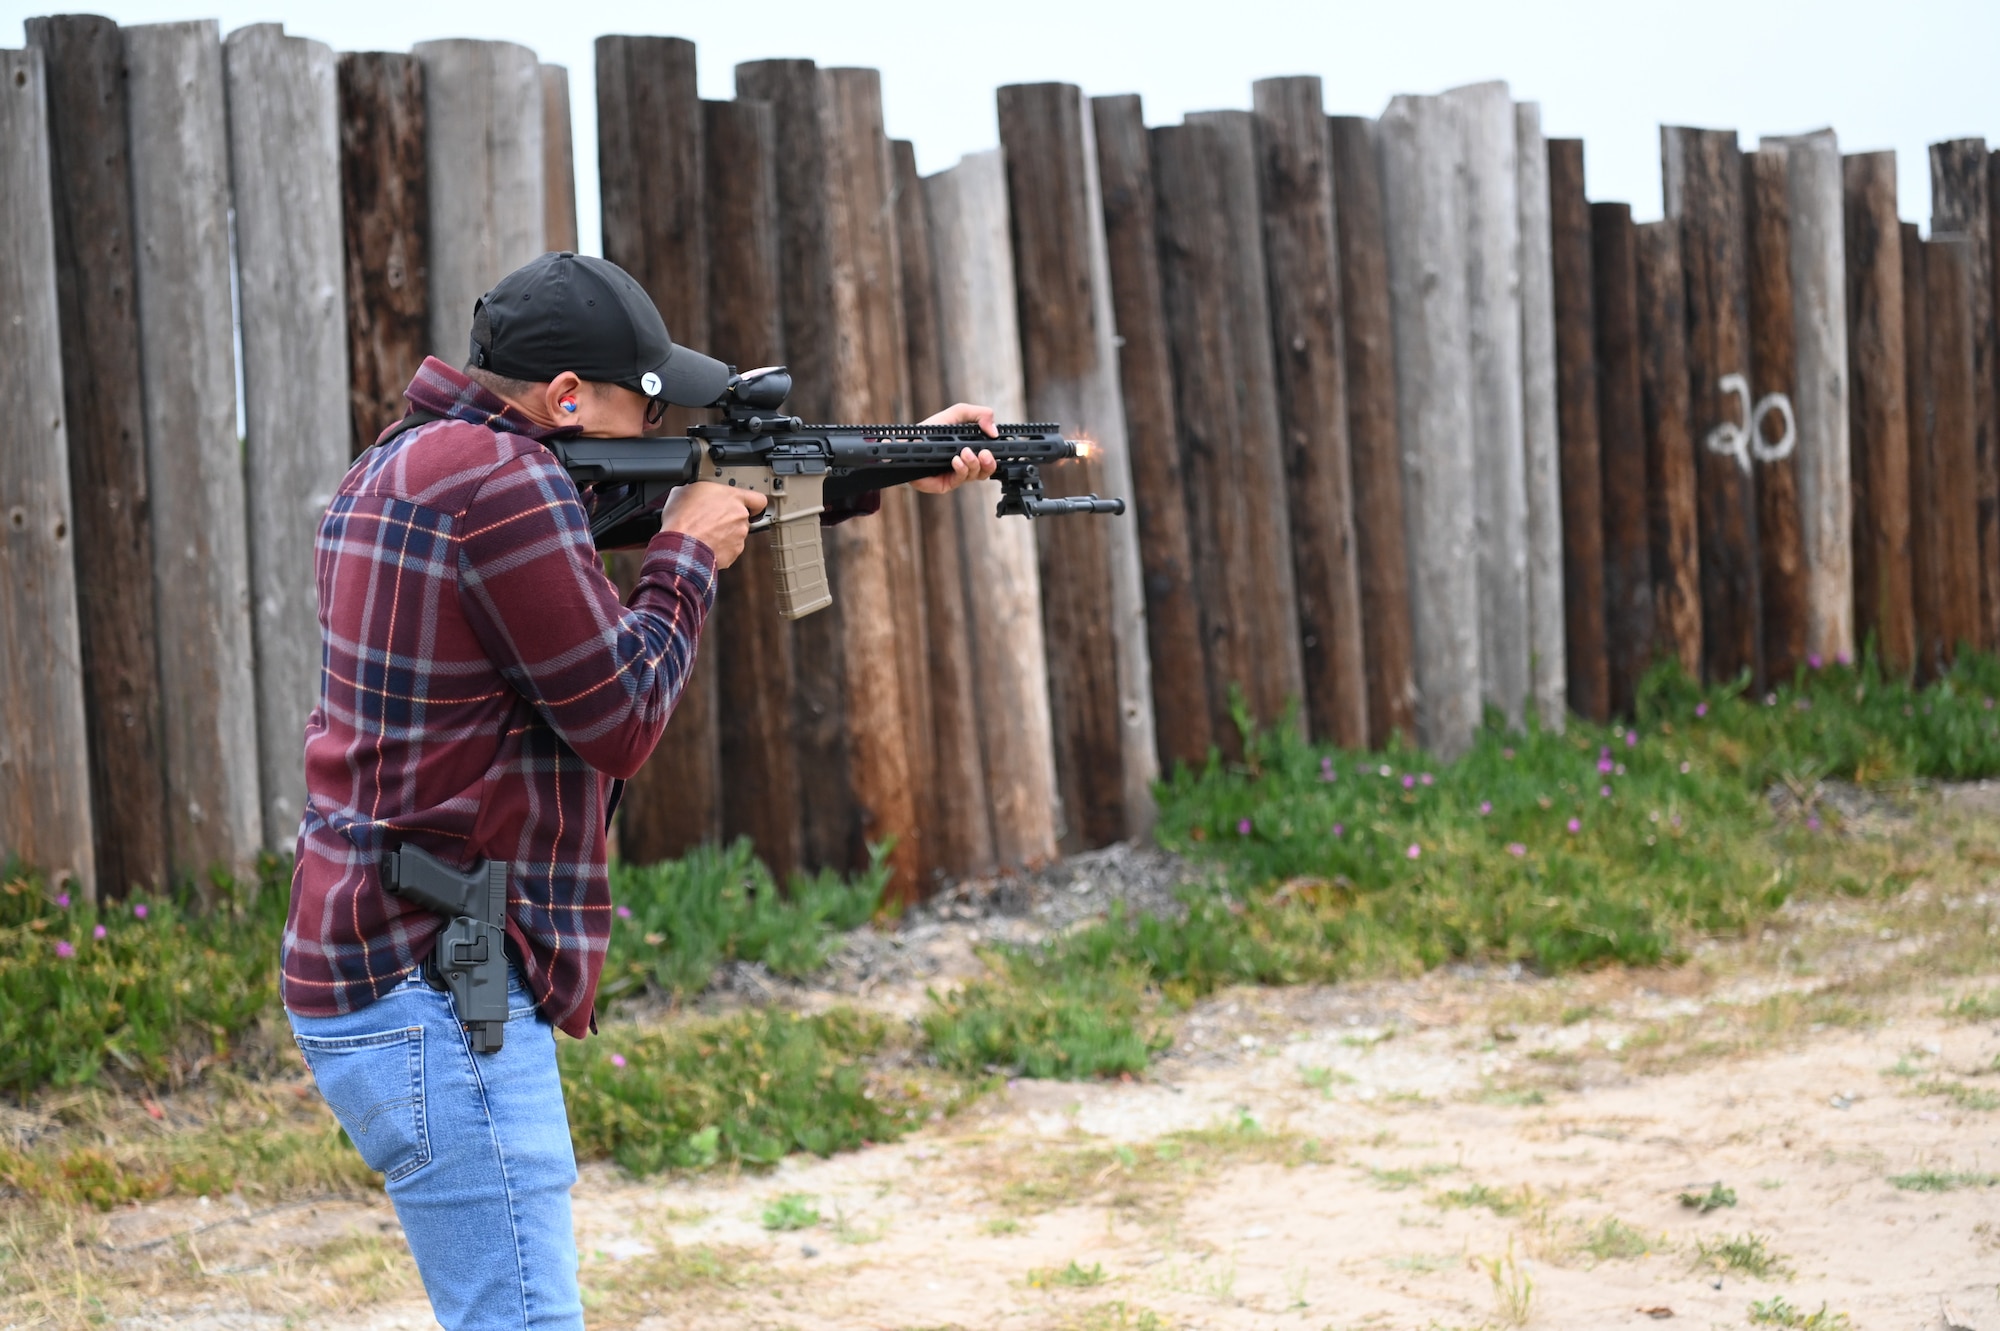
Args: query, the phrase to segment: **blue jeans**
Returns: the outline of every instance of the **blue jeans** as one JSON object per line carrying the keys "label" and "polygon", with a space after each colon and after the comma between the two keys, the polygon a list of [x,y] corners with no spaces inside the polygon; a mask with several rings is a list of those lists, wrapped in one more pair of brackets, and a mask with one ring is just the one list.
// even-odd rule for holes
{"label": "blue jeans", "polygon": [[320,1091],[369,1167],[382,1173],[438,1321],[449,1331],[583,1327],[569,1192],[577,1176],[555,1055],[554,1034],[510,968],[509,1015],[503,1047],[491,1054],[472,1054],[449,994],[433,990],[417,974],[358,1012],[327,1018],[286,1014]]}

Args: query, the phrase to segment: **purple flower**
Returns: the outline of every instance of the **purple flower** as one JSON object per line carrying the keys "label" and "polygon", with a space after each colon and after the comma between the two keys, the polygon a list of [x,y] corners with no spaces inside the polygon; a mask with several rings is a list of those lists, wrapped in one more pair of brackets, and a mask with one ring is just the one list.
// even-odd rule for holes
{"label": "purple flower", "polygon": [[1699,702],[1695,710],[1695,714],[1697,718],[1706,717],[1708,710],[1708,706],[1706,702]]}
{"label": "purple flower", "polygon": [[1249,818],[1240,819],[1237,825],[1238,834],[1242,836],[1247,836],[1251,834],[1252,828],[1252,823]]}
{"label": "purple flower", "polygon": [[99,924],[94,926],[92,933],[93,940],[103,940],[107,935],[106,926]]}
{"label": "purple flower", "polygon": [[1609,798],[1612,793],[1612,789],[1608,784],[1600,786],[1600,796],[1603,798]]}
{"label": "purple flower", "polygon": [[1682,822],[1681,815],[1675,814],[1670,818],[1671,825],[1677,828],[1681,826]]}
{"label": "purple flower", "polygon": [[1406,774],[1402,778],[1402,782],[1403,788],[1407,790],[1413,789],[1416,784],[1416,779],[1414,775]]}
{"label": "purple flower", "polygon": [[67,892],[60,892],[55,899],[55,904],[62,909],[67,909],[71,903],[71,898]]}
{"label": "purple flower", "polygon": [[1808,655],[1808,665],[1811,670],[1817,671],[1821,669],[1823,665],[1823,661],[1820,655],[1816,653],[1813,653]]}
{"label": "purple flower", "polygon": [[1639,739],[1636,729],[1626,731],[1625,740],[1627,748],[1636,747]]}
{"label": "purple flower", "polygon": [[63,959],[71,959],[75,953],[74,947],[67,939],[60,939],[55,942],[54,948],[56,956]]}
{"label": "purple flower", "polygon": [[132,910],[135,917],[141,919],[147,918],[148,914],[148,907],[144,902],[134,904]]}
{"label": "purple flower", "polygon": [[1411,860],[1416,860],[1420,858],[1422,854],[1422,850],[1419,844],[1413,842],[1406,851],[1407,857]]}
{"label": "purple flower", "polygon": [[1613,771],[1614,765],[1611,759],[1607,756],[1600,758],[1597,765],[1598,771],[1603,774],[1608,774]]}
{"label": "purple flower", "polygon": [[1434,784],[1434,777],[1432,773],[1426,772],[1420,776],[1421,784],[1427,787]]}
{"label": "purple flower", "polygon": [[1527,849],[1524,844],[1516,842],[1517,843],[1510,843],[1507,848],[1508,853],[1516,857],[1524,857]]}
{"label": "purple flower", "polygon": [[1489,816],[1492,810],[1492,805],[1490,801],[1482,801],[1479,807],[1480,816]]}
{"label": "purple flower", "polygon": [[1812,704],[1811,699],[1802,697],[1795,701],[1794,705],[1796,710],[1801,711],[1807,711],[1811,710]]}
{"label": "purple flower", "polygon": [[1503,759],[1510,761],[1514,758],[1515,752],[1513,748],[1509,747],[1505,747],[1502,751]]}
{"label": "purple flower", "polygon": [[1808,816],[1807,825],[1808,829],[1815,832],[1820,830],[1822,825],[1821,819],[1816,815]]}
{"label": "purple flower", "polygon": [[1571,818],[1567,824],[1567,830],[1572,834],[1580,833],[1580,820],[1576,818]]}
{"label": "purple flower", "polygon": [[610,1061],[614,1067],[622,1069],[627,1066],[627,1061],[623,1055],[614,1053],[610,1057]]}
{"label": "purple flower", "polygon": [[616,908],[617,917],[621,919],[628,919],[632,918],[632,912],[629,906],[620,903]]}
{"label": "purple flower", "polygon": [[1324,782],[1332,782],[1337,781],[1338,775],[1333,766],[1333,758],[1324,756],[1321,761],[1320,779]]}
{"label": "purple flower", "polygon": [[1344,837],[1344,824],[1336,823],[1332,826],[1331,833],[1336,839]]}
{"label": "purple flower", "polygon": [[1843,651],[1837,655],[1836,659],[1838,664],[1844,667],[1851,665],[1852,658],[1850,653]]}
{"label": "purple flower", "polygon": [[1600,747],[1600,761],[1605,761],[1609,760],[1611,751],[1608,745]]}

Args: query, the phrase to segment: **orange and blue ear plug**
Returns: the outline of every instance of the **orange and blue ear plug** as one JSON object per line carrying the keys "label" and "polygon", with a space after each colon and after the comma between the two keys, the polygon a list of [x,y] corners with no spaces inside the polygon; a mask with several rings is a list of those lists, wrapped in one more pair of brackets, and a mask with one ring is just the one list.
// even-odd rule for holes
{"label": "orange and blue ear plug", "polygon": [[559,405],[562,410],[567,413],[574,414],[578,409],[578,405],[576,399],[572,397],[564,397],[559,400]]}

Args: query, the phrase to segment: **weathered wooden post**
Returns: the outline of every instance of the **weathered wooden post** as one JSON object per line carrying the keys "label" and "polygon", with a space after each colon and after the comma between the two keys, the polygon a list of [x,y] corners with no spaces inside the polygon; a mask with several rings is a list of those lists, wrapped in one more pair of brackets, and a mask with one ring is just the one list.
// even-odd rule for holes
{"label": "weathered wooden post", "polygon": [[1912,614],[1916,649],[1913,675],[1919,684],[1931,683],[1945,667],[1946,655],[1942,625],[1943,555],[1938,542],[1937,481],[1933,458],[1933,415],[1930,316],[1925,269],[1925,244],[1917,223],[1900,223],[1900,251],[1904,295],[1903,320],[1910,449],[1909,480],[1911,519]]}
{"label": "weathered wooden post", "polygon": [[[1035,864],[1055,855],[1060,819],[1046,677],[1038,564],[1033,535],[1024,522],[994,517],[999,485],[989,482],[963,488],[952,498],[957,508],[978,699],[977,712],[996,858],[1005,865]],[[948,397],[991,405],[999,417],[1018,418],[1024,404],[1004,165],[997,150],[966,156],[957,166],[923,180],[930,227],[944,388]]]}
{"label": "weathered wooden post", "polygon": [[[1924,435],[1911,434],[1912,542],[1929,546],[1936,593],[1935,656],[1929,656],[1933,644],[1919,639],[1919,647],[1938,667],[1950,664],[1962,649],[1977,649],[1981,625],[1979,600],[1981,560],[1978,538],[1978,507],[1983,495],[1978,479],[1977,432],[1977,332],[1976,285],[1983,276],[1975,257],[1986,247],[1970,235],[1935,235],[1922,248],[1921,263],[1927,331]],[[1919,455],[1930,493],[1926,503],[1918,487]],[[1915,305],[1918,295],[1906,282],[1905,303]]]}
{"label": "weathered wooden post", "polygon": [[1600,421],[1598,407],[1590,217],[1584,186],[1583,143],[1579,140],[1548,140],[1554,317],[1564,556],[1566,680],[1569,703],[1579,715],[1598,722],[1608,719],[1611,708],[1605,615]]}
{"label": "weathered wooden post", "polygon": [[1809,595],[1796,458],[1796,331],[1793,294],[1787,160],[1782,150],[1742,154],[1751,368],[1749,401],[1767,410],[1744,423],[1756,472],[1762,652],[1767,678],[1781,682],[1791,679],[1808,655]]}
{"label": "weathered wooden post", "polygon": [[1522,727],[1532,684],[1531,618],[1528,575],[1520,214],[1516,113],[1505,82],[1488,82],[1451,90],[1442,97],[1460,119],[1465,216],[1475,487],[1475,522],[1479,541],[1480,669],[1483,703],[1499,708],[1510,728]]}
{"label": "weathered wooden post", "polygon": [[1143,580],[1156,742],[1161,766],[1204,763],[1212,743],[1199,610],[1196,606],[1171,364],[1161,287],[1152,164],[1140,100],[1135,96],[1093,98],[1092,108],[1116,329],[1120,337],[1119,362]]}
{"label": "weathered wooden post", "polygon": [[1410,563],[1420,742],[1447,760],[1466,750],[1481,719],[1480,630],[1471,364],[1464,203],[1458,177],[1462,140],[1460,118],[1451,104],[1437,97],[1393,98],[1377,125],[1392,306],[1407,545]]}
{"label": "weathered wooden post", "polygon": [[1786,198],[1790,224],[1790,267],[1795,330],[1797,443],[1794,453],[1806,587],[1806,651],[1828,662],[1850,656],[1854,649],[1851,485],[1841,168],[1837,138],[1830,129],[1804,135],[1763,140],[1759,152],[1783,151],[1786,163]]}
{"label": "weathered wooden post", "polygon": [[[630,273],[653,300],[674,340],[704,352],[710,347],[710,274],[705,216],[710,206],[694,45],[680,38],[604,36],[596,40],[600,188],[604,256]],[[722,832],[721,741],[714,653],[700,652],[658,748],[628,785],[619,815],[619,851],[626,860],[645,863],[681,855],[694,846],[718,840]],[[626,552],[614,557],[614,574],[627,594],[637,582],[644,553]],[[699,413],[676,410],[666,428],[682,428]]]}
{"label": "weathered wooden post", "polygon": [[[1049,83],[1001,87],[997,94],[1003,161],[1007,166],[1027,412],[1033,419],[1057,421],[1091,435],[1098,447],[1086,464],[1051,469],[1051,493],[1105,492],[1132,499],[1132,470],[1120,383],[1110,276],[1093,122],[1075,85]],[[1155,817],[1151,785],[1159,773],[1136,522],[1129,516],[1093,522],[1037,522],[1050,696],[1060,786],[1071,845],[1089,847],[1146,835]]]}
{"label": "weathered wooden post", "polygon": [[1519,218],[1523,446],[1529,638],[1532,690],[1538,717],[1543,727],[1561,731],[1567,715],[1567,652],[1565,628],[1561,478],[1557,392],[1553,260],[1547,150],[1538,103],[1515,104]]}
{"label": "weathered wooden post", "polygon": [[[1929,145],[1932,192],[1932,235],[1961,234],[1969,241],[1969,315],[1973,356],[1973,421],[1976,464],[1977,535],[1980,615],[1976,644],[1988,650],[2000,648],[2000,393],[1996,393],[1996,374],[2000,374],[2000,358],[1996,358],[1996,327],[1994,245],[2000,241],[1993,224],[1985,140],[1971,137]],[[1946,641],[1947,650],[1957,647],[1956,641]]]}
{"label": "weathered wooden post", "polygon": [[546,250],[575,252],[579,246],[575,183],[574,150],[569,83],[566,66],[542,63],[539,70],[543,117],[543,158],[544,204],[543,243]]}
{"label": "weathered wooden post", "polygon": [[424,67],[427,198],[429,215],[429,352],[457,367],[466,361],[474,304],[496,281],[544,251],[543,112],[539,61],[531,49],[507,42],[452,39],[420,43],[412,48]]}
{"label": "weathered wooden post", "polygon": [[[966,702],[978,697],[970,615],[971,590],[967,583],[956,502],[921,502],[913,505],[922,548],[928,682],[933,703],[928,756],[931,778],[924,811],[932,830],[927,846],[933,868],[954,876],[989,871],[995,864],[993,825],[980,746],[978,707]],[[948,404],[929,210],[911,142],[892,141],[896,172],[896,210],[911,401],[916,404]]]}
{"label": "weathered wooden post", "polygon": [[[748,837],[780,882],[804,865],[800,814],[801,784],[792,732],[796,665],[792,627],[776,613],[775,575],[769,538],[752,537],[739,560],[719,580],[715,612],[705,634],[709,639],[707,672],[717,683],[722,837]],[[783,363],[776,199],[776,138],[770,106],[752,101],[703,101],[702,108],[710,291],[725,294],[711,303],[708,351],[743,368]]]}
{"label": "weathered wooden post", "polygon": [[1606,650],[1610,710],[1620,716],[1632,715],[1638,682],[1652,662],[1655,620],[1648,521],[1647,454],[1644,420],[1638,309],[1636,237],[1629,204],[1599,203],[1591,205],[1593,298],[1600,443]]}
{"label": "weathered wooden post", "polygon": [[1237,471],[1224,481],[1239,491],[1235,499],[1243,518],[1240,550],[1247,579],[1242,606],[1249,628],[1250,666],[1243,683],[1254,720],[1265,728],[1279,723],[1289,707],[1296,707],[1299,728],[1310,730],[1298,620],[1291,531],[1264,253],[1254,118],[1248,111],[1199,112],[1186,118],[1187,124],[1212,129],[1212,160],[1218,176],[1224,286],[1223,317],[1229,322],[1236,407]]}
{"label": "weathered wooden post", "polygon": [[329,46],[285,35],[281,25],[263,24],[235,30],[225,45],[246,431],[244,453],[248,501],[264,848],[277,855],[296,846],[305,795],[302,750],[305,721],[319,700],[321,659],[313,551],[320,519],[347,469],[351,444],[336,62]]}
{"label": "weathered wooden post", "polygon": [[[1747,396],[1751,373],[1742,168],[1735,132],[1661,127],[1666,214],[1682,228],[1682,260],[1687,296],[1690,426],[1697,445],[1705,673],[1712,682],[1727,682],[1748,671],[1754,683],[1762,684],[1755,488],[1749,439],[1752,423],[1738,397]],[[1722,381],[1732,376],[1744,382],[1741,395]]]}
{"label": "weathered wooden post", "polygon": [[1318,77],[1265,79],[1253,85],[1273,341],[1275,347],[1307,703],[1315,738],[1352,749],[1366,748],[1368,737],[1366,668],[1355,544],[1331,140]]}
{"label": "weathered wooden post", "polygon": [[426,163],[423,64],[412,54],[370,52],[339,56],[340,132],[352,452],[358,455],[405,412],[403,393],[422,361],[429,341],[429,205]]}
{"label": "weathered wooden post", "polygon": [[1371,121],[1354,117],[1330,117],[1329,127],[1336,208],[1354,519],[1369,704],[1369,745],[1383,747],[1397,734],[1416,741],[1416,683],[1397,409],[1396,373],[1381,176]]}
{"label": "weathered wooden post", "polygon": [[1656,648],[1661,655],[1676,661],[1691,679],[1700,679],[1702,659],[1697,467],[1688,420],[1689,398],[1685,348],[1686,310],[1678,224],[1660,220],[1636,227],[1636,261],[1643,424],[1646,441],[1649,549],[1654,587]]}
{"label": "weathered wooden post", "polygon": [[0,641],[0,847],[46,874],[48,882],[92,900],[97,892],[89,761],[76,590],[51,187],[47,87],[40,50],[0,50],[0,310],[0,401],[8,404],[0,434]]}
{"label": "weathered wooden post", "polygon": [[[169,862],[160,689],[152,567],[153,552],[140,361],[123,39],[112,20],[85,16],[28,19],[27,41],[43,53],[47,98],[47,185],[52,192],[55,256],[78,623],[82,655],[95,859],[99,891],[106,898],[165,885]],[[24,185],[7,191],[16,207],[33,198]],[[11,224],[5,234],[27,238],[33,229]],[[30,364],[16,352],[9,364]],[[9,93],[26,98],[25,83]]]}
{"label": "weathered wooden post", "polygon": [[154,549],[153,566],[162,686],[170,844],[175,875],[194,878],[216,867],[248,879],[262,838],[243,466],[235,419],[235,366],[230,288],[228,157],[221,44],[213,21],[132,26],[124,30],[137,261],[137,290]]}
{"label": "weathered wooden post", "polygon": [[[795,386],[785,409],[808,420],[832,420],[834,317],[825,295],[832,283],[826,193],[826,148],[821,124],[819,71],[810,60],[775,60],[738,65],[735,72],[738,98],[770,104],[773,116],[782,346]],[[797,667],[792,722],[798,772],[813,775],[810,793],[801,796],[799,814],[802,854],[808,866],[850,866],[861,862],[846,709],[846,675],[837,566],[829,569],[835,580],[836,605],[790,626]],[[828,556],[838,557],[830,541]]]}
{"label": "weathered wooden post", "polygon": [[1900,225],[1896,213],[1895,153],[1877,152],[1844,157],[1846,290],[1850,364],[1850,435],[1853,458],[1856,635],[1874,639],[1885,672],[1908,674],[1915,652],[1910,555],[1909,446]]}

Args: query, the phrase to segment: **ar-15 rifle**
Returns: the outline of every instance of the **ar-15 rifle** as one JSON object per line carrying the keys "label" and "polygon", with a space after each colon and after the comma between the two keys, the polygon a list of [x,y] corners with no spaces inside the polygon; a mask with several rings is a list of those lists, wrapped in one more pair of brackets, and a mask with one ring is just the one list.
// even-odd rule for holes
{"label": "ar-15 rifle", "polygon": [[950,471],[962,448],[992,451],[1002,492],[996,513],[1030,518],[1073,513],[1123,514],[1126,504],[1119,498],[1046,496],[1038,470],[1041,464],[1088,455],[1089,442],[1064,439],[1057,424],[999,425],[991,438],[976,425],[812,425],[776,412],[791,390],[792,378],[783,366],[734,375],[721,401],[722,422],[690,426],[685,435],[635,439],[567,439],[548,443],[576,484],[604,486],[590,529],[600,549],[638,543],[659,529],[658,507],[671,489],[700,479],[760,491],[770,503],[750,529],[773,532],[779,614],[793,620],[831,605],[821,546],[819,515],[833,502]]}

